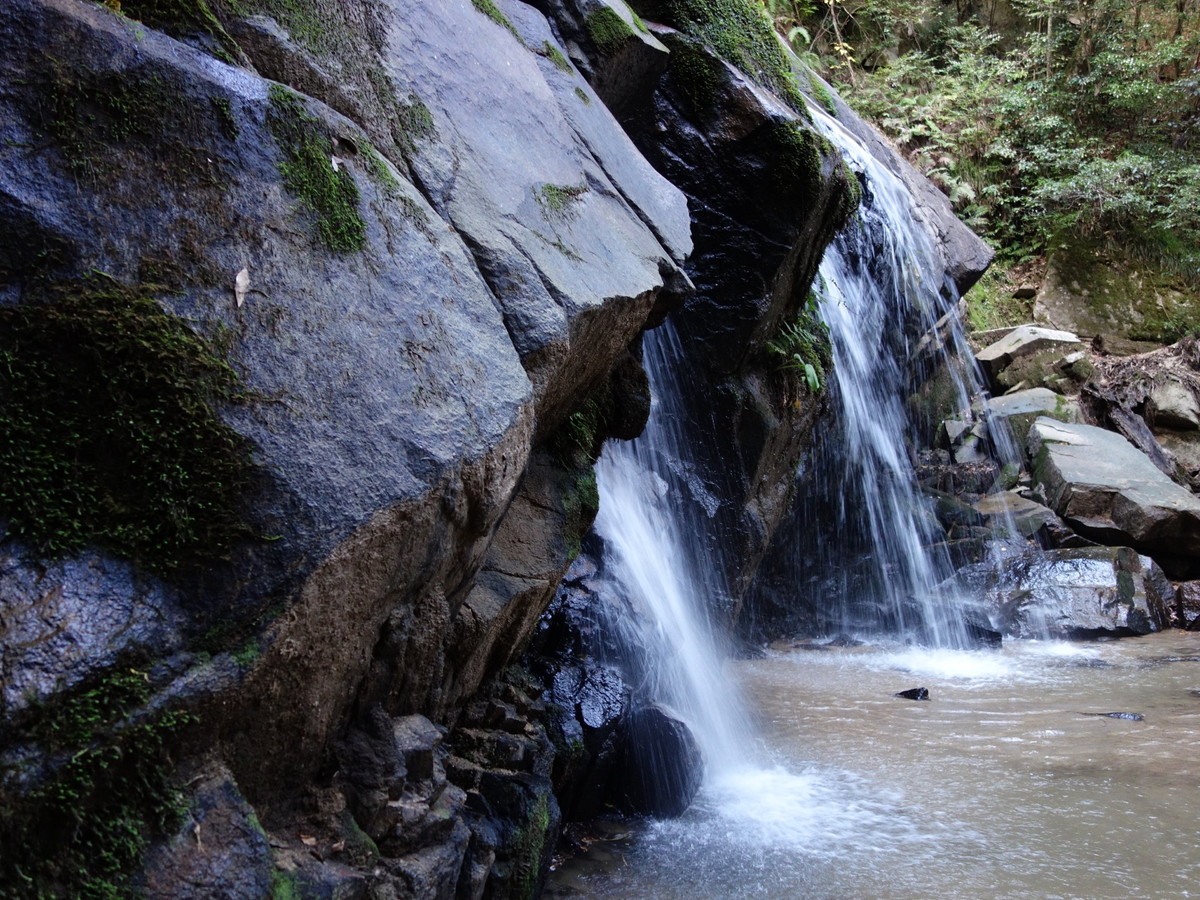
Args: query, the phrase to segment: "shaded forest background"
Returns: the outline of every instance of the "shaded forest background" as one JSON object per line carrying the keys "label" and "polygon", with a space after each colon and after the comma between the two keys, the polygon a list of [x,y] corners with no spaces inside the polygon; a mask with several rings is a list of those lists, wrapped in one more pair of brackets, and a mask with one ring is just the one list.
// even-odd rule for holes
{"label": "shaded forest background", "polygon": [[[777,29],[809,64],[834,83],[850,104],[879,125],[914,163],[947,192],[960,216],[997,248],[997,266],[973,293],[970,314],[975,328],[1029,319],[1028,301],[1013,298],[1016,286],[1037,282],[1049,253],[1081,244],[1154,271],[1194,297],[1200,290],[1200,0],[761,0]],[[1156,323],[1158,340],[1173,341],[1200,328],[1190,305]]]}

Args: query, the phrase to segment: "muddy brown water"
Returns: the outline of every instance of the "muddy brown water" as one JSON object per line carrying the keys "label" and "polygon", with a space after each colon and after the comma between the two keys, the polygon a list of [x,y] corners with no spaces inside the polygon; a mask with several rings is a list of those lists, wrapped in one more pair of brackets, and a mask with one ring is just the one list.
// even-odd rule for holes
{"label": "muddy brown water", "polygon": [[[816,898],[820,900],[931,900],[935,898],[1078,900],[1200,897],[1200,635],[1169,632],[1149,637],[1088,644],[1014,642],[997,651],[955,652],[873,647],[827,650],[776,650],[765,658],[728,664],[756,715],[759,734],[747,751],[745,767],[710,774],[700,797],[684,818],[668,822],[614,823],[590,851],[558,865],[546,896],[668,900],[730,900],[734,898]],[[931,700],[922,703],[892,696],[911,687],[928,687]],[[1096,714],[1137,713],[1141,720]]]}

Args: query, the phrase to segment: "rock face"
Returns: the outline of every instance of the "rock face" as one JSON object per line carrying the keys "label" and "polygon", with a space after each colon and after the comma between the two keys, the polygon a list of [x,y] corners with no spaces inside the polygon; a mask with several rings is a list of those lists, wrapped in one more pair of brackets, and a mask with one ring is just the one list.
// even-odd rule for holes
{"label": "rock face", "polygon": [[[128,719],[162,731],[143,748],[147,772],[164,773],[177,758],[212,762],[188,789],[197,820],[229,842],[229,858],[204,856],[184,832],[163,839],[143,877],[155,896],[215,894],[235,861],[247,896],[264,894],[263,878],[323,896],[526,897],[537,891],[559,825],[554,783],[567,784],[575,734],[601,770],[616,771],[633,718],[621,677],[600,667],[561,669],[578,718],[559,721],[512,668],[586,532],[596,505],[589,464],[607,435],[636,435],[649,407],[638,339],[698,287],[676,323],[704,367],[693,410],[720,436],[706,476],[731,498],[720,527],[738,536],[729,595],[743,586],[787,504],[790,477],[821,404],[797,404],[761,347],[802,306],[825,243],[853,209],[858,183],[792,99],[785,103],[695,37],[661,26],[650,33],[621,3],[349,0],[340,4],[213,0],[175,6],[126,0],[122,15],[74,0],[13,0],[0,40],[0,309],[54,309],[63,295],[90,299],[118,289],[182,320],[241,375],[243,396],[214,410],[248,448],[253,475],[237,510],[244,521],[222,557],[174,569],[116,556],[109,540],[42,560],[53,538],[7,522],[0,554],[0,714],[8,727],[0,744],[0,807],[56,775],[27,761],[81,749],[47,744],[48,722],[110,697],[86,747],[122,747]],[[678,721],[648,713],[646,732],[689,764],[669,798],[649,792],[636,808],[668,813],[686,804],[699,779],[694,744]],[[46,863],[38,890],[71,894],[60,868]],[[37,457],[7,429],[3,458]],[[712,79],[707,97],[687,77],[697,66]],[[20,823],[0,816],[0,843],[17,835]],[[182,519],[197,512],[149,509],[144,515]],[[249,803],[272,833],[266,850]]]}
{"label": "rock face", "polygon": [[1006,635],[1021,638],[1045,638],[1072,639],[1145,634],[1167,627],[1175,590],[1156,563],[1128,548],[1093,548],[1072,550],[1037,551],[1005,561],[998,569],[987,564],[968,570],[965,580],[972,592],[984,597],[993,628]]}
{"label": "rock face", "polygon": [[1080,346],[1079,338],[1073,333],[1027,325],[1016,328],[1000,339],[976,353],[976,359],[989,377],[993,381],[1016,360],[1046,351],[1067,352]]}
{"label": "rock face", "polygon": [[1049,505],[1081,534],[1106,544],[1126,545],[1152,556],[1170,572],[1185,568],[1188,558],[1200,553],[1200,499],[1166,477],[1140,452],[1119,435],[1089,425],[1067,424],[1041,417],[1030,428],[1028,450],[1033,462],[1033,475],[1044,491]]}

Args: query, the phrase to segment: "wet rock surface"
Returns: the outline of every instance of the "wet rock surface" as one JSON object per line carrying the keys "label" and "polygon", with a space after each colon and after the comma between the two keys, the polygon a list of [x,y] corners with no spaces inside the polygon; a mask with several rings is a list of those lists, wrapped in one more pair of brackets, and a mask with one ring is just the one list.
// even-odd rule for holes
{"label": "wet rock surface", "polygon": [[964,585],[974,594],[984,599],[992,626],[1007,636],[1022,638],[1053,638],[1070,639],[1145,634],[1167,627],[1174,590],[1163,572],[1153,561],[1128,548],[1095,548],[1074,550],[1034,551],[1004,561],[999,567],[984,564],[959,573]]}

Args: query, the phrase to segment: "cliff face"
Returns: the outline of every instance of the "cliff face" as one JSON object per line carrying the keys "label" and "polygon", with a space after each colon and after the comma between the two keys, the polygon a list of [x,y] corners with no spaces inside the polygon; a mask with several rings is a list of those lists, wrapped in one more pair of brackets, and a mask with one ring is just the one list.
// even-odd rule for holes
{"label": "cliff face", "polygon": [[[802,102],[734,52],[715,48],[679,9],[645,9],[666,23],[647,27],[621,3],[464,0],[230,0],[96,4],[79,0],[11,0],[0,42],[0,417],[0,516],[0,700],[5,844],[20,849],[0,872],[4,897],[31,878],[43,890],[79,891],[73,862],[109,853],[97,884],[125,885],[134,870],[148,896],[265,896],[297,884],[338,896],[521,896],[535,890],[558,823],[549,777],[570,749],[551,746],[536,686],[509,670],[579,547],[596,507],[590,464],[604,437],[636,435],[648,409],[637,338],[672,310],[707,363],[698,401],[722,440],[709,462],[733,458],[727,536],[747,548],[729,579],[736,596],[786,505],[790,476],[819,402],[798,399],[761,347],[802,305],[823,246],[853,208],[855,184],[834,150],[810,131]],[[188,824],[166,814],[182,784]]]}

